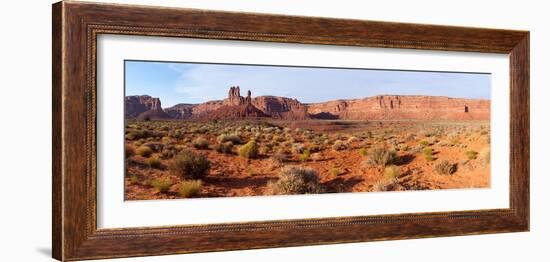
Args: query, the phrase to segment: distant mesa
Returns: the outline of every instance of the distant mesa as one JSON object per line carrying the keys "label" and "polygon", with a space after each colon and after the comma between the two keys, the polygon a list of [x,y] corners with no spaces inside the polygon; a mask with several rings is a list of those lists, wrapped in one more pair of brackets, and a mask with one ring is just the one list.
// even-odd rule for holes
{"label": "distant mesa", "polygon": [[317,119],[334,120],[340,119],[345,120],[490,120],[490,100],[454,98],[440,96],[382,95],[357,99],[342,99],[316,103],[302,103],[296,99],[292,98],[276,96],[264,96],[252,97],[252,92],[248,89],[246,97],[241,96],[239,86],[231,86],[228,91],[228,97],[222,100],[215,100],[197,104],[180,104],[167,108],[162,109],[160,99],[146,95],[138,96],[126,96],[125,101],[125,117],[141,119],[195,119],[199,120],[226,119],[248,119],[265,118],[289,120]]}

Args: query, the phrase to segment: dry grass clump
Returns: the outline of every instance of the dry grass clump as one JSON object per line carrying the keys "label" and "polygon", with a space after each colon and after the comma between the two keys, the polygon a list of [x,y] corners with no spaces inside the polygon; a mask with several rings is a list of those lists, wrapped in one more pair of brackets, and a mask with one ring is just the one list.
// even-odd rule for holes
{"label": "dry grass clump", "polygon": [[193,143],[192,143],[195,148],[200,149],[208,149],[209,144],[207,139],[201,137],[194,140]]}
{"label": "dry grass clump", "polygon": [[153,157],[146,159],[145,163],[146,162],[151,168],[159,168],[161,166],[161,162],[159,158],[157,157]]}
{"label": "dry grass clump", "polygon": [[397,153],[393,150],[391,150],[387,148],[382,147],[380,148],[375,148],[370,151],[368,155],[369,158],[368,161],[369,164],[374,165],[384,166],[396,163],[399,159]]}
{"label": "dry grass clump", "polygon": [[217,152],[228,154],[230,154],[233,152],[233,148],[234,146],[233,142],[229,141],[225,142],[223,142],[215,145],[214,148]]}
{"label": "dry grass clump", "polygon": [[364,148],[360,148],[358,151],[358,153],[362,156],[367,156],[368,154],[368,149],[363,147]]}
{"label": "dry grass clump", "polygon": [[397,178],[387,180],[385,179],[380,180],[373,185],[372,191],[374,192],[378,192],[391,191],[398,183],[399,182]]}
{"label": "dry grass clump", "polygon": [[449,162],[450,161],[445,160],[436,164],[434,168],[437,173],[441,175],[450,175],[456,172],[457,168],[457,165]]}
{"label": "dry grass clump", "polygon": [[267,186],[267,192],[271,194],[281,195],[290,194],[309,194],[322,193],[323,190],[319,182],[319,178],[316,171],[310,168],[299,167],[293,166],[288,167],[283,167],[278,175],[279,179],[275,182],[269,182]]}
{"label": "dry grass clump", "polygon": [[137,148],[135,152],[139,155],[145,157],[149,157],[153,152],[151,148],[146,146],[139,146],[141,147]]}
{"label": "dry grass clump", "polygon": [[307,149],[305,149],[299,156],[299,160],[302,162],[306,162],[310,157],[311,154],[309,150]]}
{"label": "dry grass clump", "polygon": [[241,142],[240,136],[237,134],[222,134],[218,136],[217,139],[219,143],[231,142],[234,144],[240,144]]}
{"label": "dry grass clump", "polygon": [[384,177],[389,180],[390,179],[398,178],[401,174],[399,167],[398,167],[394,165],[389,165],[391,166],[387,166],[384,171]]}
{"label": "dry grass clump", "polygon": [[344,142],[340,140],[336,140],[332,146],[333,149],[337,151],[344,150],[347,148]]}
{"label": "dry grass clump", "polygon": [[184,150],[172,160],[169,166],[171,173],[184,179],[198,179],[202,178],[207,175],[209,169],[211,164],[208,160],[204,155],[198,155],[189,150]]}
{"label": "dry grass clump", "polygon": [[430,148],[426,148],[428,147],[424,148],[422,152],[423,152],[424,158],[428,161],[433,161],[434,159],[433,154],[433,150]]}
{"label": "dry grass clump", "polygon": [[254,140],[250,140],[249,142],[239,148],[239,154],[242,158],[243,157],[251,159],[257,158],[257,157],[259,153],[259,148],[257,142]]}
{"label": "dry grass clump", "polygon": [[172,185],[172,181],[168,178],[157,178],[152,181],[151,185],[160,192],[163,193],[167,193]]}
{"label": "dry grass clump", "polygon": [[478,152],[471,150],[469,150],[465,152],[466,155],[469,160],[472,160],[477,159],[478,155]]}
{"label": "dry grass clump", "polygon": [[181,197],[186,198],[192,197],[198,194],[202,186],[202,181],[200,180],[187,180],[180,182],[178,192]]}
{"label": "dry grass clump", "polygon": [[134,146],[127,144],[125,146],[125,158],[128,158],[132,156],[137,152],[134,151],[136,151]]}

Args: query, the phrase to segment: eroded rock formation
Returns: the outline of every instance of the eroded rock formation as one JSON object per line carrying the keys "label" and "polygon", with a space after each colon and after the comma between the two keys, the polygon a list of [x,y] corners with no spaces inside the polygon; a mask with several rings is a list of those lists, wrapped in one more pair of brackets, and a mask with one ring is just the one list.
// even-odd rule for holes
{"label": "eroded rock formation", "polygon": [[129,96],[125,98],[125,114],[127,118],[139,118],[162,119],[166,118],[179,119],[225,119],[270,118],[291,120],[308,119],[380,120],[490,120],[490,100],[454,98],[438,96],[418,96],[382,95],[358,99],[335,100],[318,103],[303,104],[296,99],[276,96],[265,96],[253,97],[249,89],[246,97],[240,96],[240,86],[231,86],[228,92],[228,98],[221,100],[214,100],[199,104],[179,104],[163,110],[159,99],[148,96]]}

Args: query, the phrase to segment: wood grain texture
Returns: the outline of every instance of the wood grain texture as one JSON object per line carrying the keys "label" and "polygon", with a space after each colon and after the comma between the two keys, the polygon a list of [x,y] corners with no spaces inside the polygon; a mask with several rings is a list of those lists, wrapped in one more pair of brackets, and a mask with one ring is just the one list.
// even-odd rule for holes
{"label": "wood grain texture", "polygon": [[[73,260],[244,249],[430,237],[525,231],[529,229],[529,32],[519,31],[411,24],[243,13],[74,2],[60,2],[53,5],[52,91],[53,203],[53,257],[60,260]],[[433,50],[501,53],[510,54],[511,135],[510,140],[510,205],[509,209],[349,217],[258,222],[158,227],[149,228],[96,229],[96,41],[99,34],[117,34],[257,41]]]}

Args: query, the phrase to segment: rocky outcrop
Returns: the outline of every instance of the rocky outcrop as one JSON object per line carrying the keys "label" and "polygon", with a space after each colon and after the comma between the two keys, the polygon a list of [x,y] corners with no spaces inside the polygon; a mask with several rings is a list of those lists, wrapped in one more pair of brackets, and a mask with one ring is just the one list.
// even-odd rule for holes
{"label": "rocky outcrop", "polygon": [[374,120],[490,120],[490,100],[455,98],[436,96],[420,96],[382,95],[358,99],[335,100],[319,103],[304,104],[296,99],[276,96],[266,96],[252,97],[251,90],[247,91],[247,97],[240,96],[240,86],[232,86],[229,90],[227,99],[215,100],[199,104],[179,104],[163,110],[159,99],[148,96],[129,96],[125,98],[125,116],[129,118],[150,119],[235,119],[268,118],[290,120],[311,119]]}
{"label": "rocky outcrop", "polygon": [[170,118],[177,119],[188,119],[192,118],[193,114],[193,108],[197,106],[193,104],[178,104],[171,107],[163,109],[170,117]]}
{"label": "rocky outcrop", "polygon": [[307,104],[308,113],[313,117],[323,118],[332,117],[336,119],[361,120],[400,120],[404,119],[419,120],[486,120],[490,119],[490,100],[472,99],[454,98],[438,96],[409,96],[387,95],[378,96],[359,99],[328,101],[330,102]]}
{"label": "rocky outcrop", "polygon": [[253,98],[251,103],[256,107],[265,113],[275,118],[294,120],[299,119],[307,119],[308,117],[307,108],[301,103],[296,99],[289,98],[285,97],[269,96],[261,96]]}
{"label": "rocky outcrop", "polygon": [[151,119],[167,119],[171,117],[164,112],[161,106],[161,102],[159,98],[154,98],[150,96],[146,95],[140,96],[126,96],[124,101],[125,105],[125,118]]}

